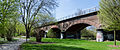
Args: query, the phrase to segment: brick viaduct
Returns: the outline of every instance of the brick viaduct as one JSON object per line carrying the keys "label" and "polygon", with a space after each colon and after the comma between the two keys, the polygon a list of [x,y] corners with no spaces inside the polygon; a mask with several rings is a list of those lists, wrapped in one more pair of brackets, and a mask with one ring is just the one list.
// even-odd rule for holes
{"label": "brick viaduct", "polygon": [[[63,31],[65,36],[66,35],[76,33],[80,33],[80,29],[81,30],[88,26],[93,26],[97,28],[98,30],[100,27],[100,25],[97,14],[97,10],[96,12],[94,12],[87,14],[78,16],[64,20],[60,21],[56,23],[51,24],[39,27],[35,28],[38,30],[42,30],[46,31],[52,28],[56,28],[55,27],[61,30],[62,33]],[[79,34],[75,34],[77,35],[76,38],[80,37]]]}

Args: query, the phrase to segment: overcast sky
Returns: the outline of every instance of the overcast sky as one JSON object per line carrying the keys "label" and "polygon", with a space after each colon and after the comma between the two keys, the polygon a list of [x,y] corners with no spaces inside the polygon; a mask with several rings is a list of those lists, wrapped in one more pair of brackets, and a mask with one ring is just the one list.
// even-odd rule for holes
{"label": "overcast sky", "polygon": [[56,8],[55,13],[56,18],[58,19],[63,17],[66,16],[73,14],[78,11],[76,10],[79,9],[85,9],[94,7],[99,6],[99,1],[101,0],[58,0],[59,4],[59,7]]}

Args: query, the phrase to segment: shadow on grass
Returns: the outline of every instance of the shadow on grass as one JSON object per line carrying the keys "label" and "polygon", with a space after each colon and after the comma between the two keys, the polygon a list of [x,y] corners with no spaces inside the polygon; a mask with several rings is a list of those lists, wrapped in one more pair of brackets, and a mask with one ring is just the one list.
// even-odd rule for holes
{"label": "shadow on grass", "polygon": [[64,46],[58,45],[22,45],[22,49],[25,50],[89,50],[87,49],[82,48],[72,47]]}
{"label": "shadow on grass", "polygon": [[19,40],[17,39],[12,39],[12,41],[6,41],[8,40],[1,41],[0,39],[0,44],[2,44],[12,42]]}
{"label": "shadow on grass", "polygon": [[7,43],[7,41],[0,41],[0,45],[1,44]]}

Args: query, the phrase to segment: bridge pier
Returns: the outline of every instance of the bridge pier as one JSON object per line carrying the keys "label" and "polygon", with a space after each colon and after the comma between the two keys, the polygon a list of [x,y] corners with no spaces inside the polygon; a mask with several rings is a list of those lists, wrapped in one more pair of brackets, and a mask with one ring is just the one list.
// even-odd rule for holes
{"label": "bridge pier", "polygon": [[48,37],[47,36],[47,32],[44,33],[44,38]]}
{"label": "bridge pier", "polygon": [[60,39],[63,39],[63,33],[61,31]]}
{"label": "bridge pier", "polygon": [[103,30],[101,29],[97,29],[96,41],[99,42],[103,42],[104,38],[103,34]]}

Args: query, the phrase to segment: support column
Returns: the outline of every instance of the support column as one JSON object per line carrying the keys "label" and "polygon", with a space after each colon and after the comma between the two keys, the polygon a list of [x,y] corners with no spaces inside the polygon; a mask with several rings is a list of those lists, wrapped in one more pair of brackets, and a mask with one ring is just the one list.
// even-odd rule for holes
{"label": "support column", "polygon": [[104,37],[103,36],[103,30],[102,29],[98,29],[97,31],[96,40],[98,42],[103,42]]}
{"label": "support column", "polygon": [[47,36],[47,32],[45,32],[44,37],[45,39]]}
{"label": "support column", "polygon": [[63,39],[63,34],[61,32],[60,39]]}
{"label": "support column", "polygon": [[46,29],[44,36],[44,38],[47,38],[48,29],[47,31]]}

